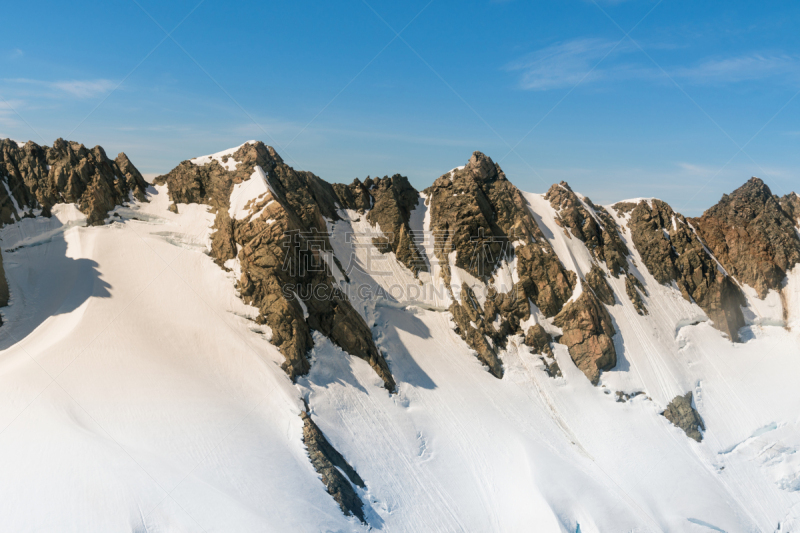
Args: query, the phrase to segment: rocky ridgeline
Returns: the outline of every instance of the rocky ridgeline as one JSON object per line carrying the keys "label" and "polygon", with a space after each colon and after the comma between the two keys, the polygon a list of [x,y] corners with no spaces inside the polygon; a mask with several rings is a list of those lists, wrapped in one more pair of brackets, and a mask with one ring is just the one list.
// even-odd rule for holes
{"label": "rocky ridgeline", "polygon": [[[86,216],[90,225],[103,224],[108,212],[118,205],[128,202],[131,196],[140,201],[146,201],[145,192],[148,184],[123,152],[111,161],[101,146],[88,149],[79,143],[57,139],[51,147],[38,145],[31,141],[21,146],[9,139],[0,140],[0,177],[5,179],[8,189],[0,188],[0,223],[7,224],[15,222],[22,216],[33,216],[35,210],[47,217],[53,205],[60,203],[75,203]],[[24,214],[20,215],[15,207],[14,202]]]}
{"label": "rocky ridgeline", "polygon": [[[675,213],[669,205],[660,200],[643,200],[636,204],[626,202],[615,204],[614,209],[621,215],[629,214],[628,224],[633,242],[650,274],[661,284],[675,283],[687,301],[696,302],[710,318],[716,328],[728,335],[731,340],[738,341],[738,329],[745,324],[741,308],[746,303],[739,287],[717,265],[716,261],[703,245],[688,220],[679,213]],[[645,288],[628,278],[626,288],[630,295]]]}
{"label": "rocky ridgeline", "polygon": [[[15,223],[24,217],[49,216],[53,206],[60,203],[74,203],[87,217],[89,225],[103,225],[109,211],[129,201],[132,197],[140,201],[146,201],[146,181],[124,153],[120,153],[114,160],[109,159],[101,146],[90,149],[79,143],[57,139],[52,147],[39,145],[31,141],[21,145],[11,139],[1,139],[0,144],[0,178],[6,186],[0,188],[0,225]],[[9,291],[0,257],[0,307],[8,305]]]}
{"label": "rocky ridgeline", "polygon": [[[327,239],[327,223],[339,220],[338,208],[357,210],[384,235],[372,240],[380,252],[391,253],[415,275],[429,267],[411,236],[410,218],[421,196],[401,174],[331,185],[313,174],[289,168],[272,148],[256,141],[242,146],[234,153],[199,165],[186,160],[156,182],[168,184],[173,212],[181,202],[209,204],[215,214],[211,256],[221,266],[238,257],[242,273],[238,286],[243,299],[259,308],[258,321],[272,327],[273,340],[286,358],[284,368],[292,378],[308,372],[313,329],[321,332],[346,351],[369,362],[389,390],[396,388],[387,363],[375,344],[369,327],[344,297],[334,279],[334,268],[347,278]],[[643,298],[648,292],[630,267],[630,251],[614,218],[604,208],[575,193],[565,182],[551,186],[546,195],[566,236],[582,240],[595,261],[589,273],[583,273],[581,297],[570,300],[580,280],[562,264],[536,222],[523,195],[490,158],[476,151],[467,164],[440,177],[425,191],[435,238],[434,249],[447,287],[452,279],[451,263],[486,284],[487,296],[480,301],[465,282],[449,307],[459,333],[498,379],[504,374],[500,354],[511,334],[522,334],[527,344],[554,364],[550,337],[539,324],[522,331],[522,323],[530,319],[533,306],[562,329],[563,335],[554,340],[566,345],[573,360],[592,382],[617,362],[612,339],[615,332],[606,307],[618,302],[606,276],[625,277],[625,293],[640,315],[648,314]],[[627,216],[632,242],[650,273],[662,284],[675,283],[687,300],[696,302],[719,329],[735,340],[744,321],[740,307],[745,301],[736,281],[752,285],[763,298],[769,289],[780,289],[787,271],[800,261],[800,201],[795,193],[777,198],[755,177],[696,219],[686,219],[659,200],[615,204],[616,215]],[[124,153],[110,161],[101,147],[90,148],[60,139],[50,147],[7,140],[0,140],[0,176],[8,185],[0,189],[0,224],[10,224],[25,216],[48,215],[56,203],[75,203],[92,225],[103,224],[109,211],[133,198],[146,202],[146,182]],[[264,171],[271,190],[248,205],[250,215],[237,220],[229,211],[234,187],[252,178],[257,166]],[[516,264],[514,287],[495,288],[491,277],[502,263]],[[325,264],[323,271],[284,268],[290,255],[303,264]],[[0,306],[9,302],[5,277],[0,285]],[[321,249],[303,240],[316,230]],[[307,297],[320,287],[328,298]],[[293,294],[283,294],[286,284],[301,288]]]}
{"label": "rocky ridgeline", "polygon": [[612,276],[617,277],[628,272],[628,266],[627,257],[630,253],[619,233],[619,229],[613,219],[603,207],[594,205],[589,198],[585,197],[581,200],[572,190],[567,183],[563,181],[559,184],[554,184],[548,191],[545,196],[557,214],[556,223],[564,229],[568,238],[575,236],[584,243],[595,259],[605,263]]}
{"label": "rocky ridgeline", "polygon": [[800,261],[800,239],[796,230],[800,205],[797,195],[793,193],[782,198],[773,195],[768,187],[760,179],[753,177],[749,181],[729,195],[724,195],[718,204],[704,212],[701,217],[690,220],[706,245],[727,271],[738,280],[755,288],[760,298],[764,298],[770,290],[780,290],[788,270]]}
{"label": "rocky ridgeline", "polygon": [[579,198],[565,181],[551,187],[545,196],[557,214],[555,222],[562,227],[567,238],[576,237],[584,243],[596,261],[589,272],[583,278],[600,301],[607,305],[615,305],[614,293],[607,282],[605,273],[598,263],[604,262],[610,274],[615,278],[624,275],[627,295],[640,315],[649,315],[641,296],[647,293],[642,283],[629,269],[628,257],[631,253],[621,236],[620,229],[613,218],[604,207],[594,205],[588,197]]}

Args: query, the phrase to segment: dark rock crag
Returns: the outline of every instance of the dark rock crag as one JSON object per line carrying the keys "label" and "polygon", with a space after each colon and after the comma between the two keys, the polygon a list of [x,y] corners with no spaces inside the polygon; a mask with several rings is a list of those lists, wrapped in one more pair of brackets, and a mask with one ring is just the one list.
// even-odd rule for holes
{"label": "dark rock crag", "polygon": [[668,405],[666,410],[661,414],[672,423],[684,431],[688,437],[693,439],[698,442],[702,442],[702,435],[701,430],[705,430],[705,426],[698,412],[692,405],[692,391],[683,396],[676,396]]}
{"label": "dark rock crag", "polygon": [[760,179],[753,177],[749,181],[729,195],[724,195],[718,204],[705,211],[701,217],[690,220],[706,245],[730,275],[754,288],[762,300],[770,289],[780,290],[787,271],[800,261],[800,240],[796,230],[799,201],[794,193],[781,199],[773,195],[768,187]]}
{"label": "dark rock crag", "polygon": [[[630,203],[617,204],[613,207],[621,214],[630,213],[629,226],[633,242],[648,270],[660,284],[669,284],[674,281],[685,299],[698,304],[712,321],[714,326],[734,341],[738,341],[738,329],[745,324],[741,308],[745,301],[737,285],[719,269],[714,258],[709,254],[685,217],[673,211],[669,205],[660,200],[642,201],[635,205]],[[635,280],[626,279],[626,288],[634,304],[638,307],[636,299],[642,300],[635,290],[640,289]]]}
{"label": "dark rock crag", "polygon": [[304,423],[303,432],[303,441],[307,448],[309,457],[314,468],[321,477],[321,481],[325,485],[328,492],[339,505],[345,515],[357,517],[362,523],[366,524],[363,508],[363,503],[353,486],[365,488],[365,483],[359,475],[337,450],[331,445],[322,432],[307,412],[300,412]]}
{"label": "dark rock crag", "polygon": [[561,328],[563,332],[559,342],[567,346],[571,357],[575,364],[587,377],[594,385],[598,383],[601,371],[613,368],[616,364],[616,352],[612,338],[615,333],[611,317],[605,307],[590,290],[585,289],[577,299],[567,304],[561,312],[555,317],[554,324]]}
{"label": "dark rock crag", "polygon": [[[454,170],[440,177],[425,191],[431,214],[431,229],[434,233],[434,251],[447,286],[451,281],[450,255],[454,252],[454,264],[478,279],[488,282],[498,265],[516,256],[519,281],[512,287],[498,289],[488,284],[485,310],[466,290],[455,296],[450,309],[462,336],[497,377],[502,377],[502,366],[497,354],[510,334],[524,334],[519,324],[530,316],[530,301],[547,317],[557,314],[571,295],[577,281],[576,275],[564,267],[535,221],[521,192],[508,181],[499,166],[481,152],[475,152],[465,167]],[[478,325],[478,335],[471,332],[477,329],[464,327],[464,316],[481,315],[481,320],[472,322]],[[492,325],[499,314],[501,319],[497,328]]]}
{"label": "dark rock crag", "polygon": [[[228,170],[215,160],[201,166],[185,161],[155,182],[168,184],[171,201],[179,203],[197,202],[209,205],[216,211],[211,254],[219,265],[238,257],[243,272],[238,285],[243,301],[259,308],[257,322],[267,324],[272,330],[272,341],[286,358],[283,368],[293,379],[308,372],[310,365],[307,355],[313,344],[311,330],[319,331],[344,350],[367,361],[381,378],[389,391],[395,390],[395,384],[385,359],[376,347],[370,329],[335,283],[332,269],[340,269],[335,259],[331,265],[324,258],[334,258],[327,236],[327,221],[339,220],[336,205],[346,203],[337,194],[333,186],[309,172],[297,171],[285,164],[273,148],[258,142],[245,144],[231,156],[237,163],[235,170]],[[258,165],[266,175],[270,190],[259,198],[253,199],[247,207],[250,214],[237,221],[229,215],[230,196],[234,185],[251,178]]]}

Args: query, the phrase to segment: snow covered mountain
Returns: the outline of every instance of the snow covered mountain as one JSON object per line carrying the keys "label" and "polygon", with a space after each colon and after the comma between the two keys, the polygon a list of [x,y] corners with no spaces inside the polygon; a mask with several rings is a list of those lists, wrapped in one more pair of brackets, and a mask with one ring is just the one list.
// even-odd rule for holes
{"label": "snow covered mountain", "polygon": [[271,148],[257,141],[185,162],[149,185],[124,154],[111,161],[102,149],[59,140],[51,148],[0,140],[1,305],[0,348],[0,523],[2,531],[361,531],[724,532],[800,531],[800,199],[793,193],[779,198],[755,177],[697,218],[686,218],[658,199],[634,199],[600,207],[561,182],[542,194],[520,192],[490,158],[478,152],[419,192],[401,175],[333,185],[310,173],[293,169]]}

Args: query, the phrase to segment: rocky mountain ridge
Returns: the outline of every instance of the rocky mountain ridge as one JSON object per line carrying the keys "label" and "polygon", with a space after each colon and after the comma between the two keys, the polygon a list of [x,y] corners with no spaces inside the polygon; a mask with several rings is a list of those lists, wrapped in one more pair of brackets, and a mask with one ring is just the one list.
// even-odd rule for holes
{"label": "rocky mountain ridge", "polygon": [[[374,250],[422,284],[423,275],[438,277],[446,289],[446,312],[452,327],[492,376],[503,379],[509,342],[541,357],[545,373],[553,379],[564,379],[566,365],[573,364],[593,385],[602,385],[602,374],[624,361],[625,342],[610,310],[626,308],[644,322],[658,304],[658,290],[671,290],[685,301],[697,305],[717,330],[736,343],[746,320],[741,308],[749,306],[744,286],[752,286],[760,298],[781,291],[787,274],[800,260],[800,202],[794,193],[779,198],[755,177],[697,218],[685,218],[659,199],[624,202],[604,207],[573,191],[567,183],[554,184],[544,195],[528,195],[515,187],[491,158],[476,151],[465,165],[439,176],[425,191],[417,191],[402,174],[354,181],[349,185],[330,184],[312,173],[291,168],[272,147],[254,140],[229,151],[183,162],[153,182],[169,195],[171,212],[180,213],[187,204],[205,204],[214,217],[209,254],[219,267],[235,274],[239,297],[259,310],[255,322],[270,327],[271,341],[285,358],[282,368],[293,381],[309,372],[317,332],[348,353],[367,362],[389,392],[396,392],[399,381],[392,373],[392,353],[382,345],[370,315],[347,298],[349,258],[337,256],[332,227],[357,215],[377,231],[370,241]],[[134,201],[147,201],[147,183],[124,154],[111,161],[100,146],[90,150],[76,143],[59,140],[51,148],[0,140],[0,181],[0,223],[12,224],[24,217],[47,216],[57,203],[75,203],[91,225],[102,225],[113,208]],[[344,512],[365,521],[359,493],[367,484],[312,420],[310,411],[302,413],[304,440],[313,465]],[[661,413],[694,440],[702,440],[703,421],[690,392],[681,392]],[[552,233],[562,233],[581,253],[577,259],[558,247]],[[428,251],[418,236],[420,228],[432,234],[433,245]],[[8,285],[0,286],[0,305],[8,302]],[[620,399],[644,393],[616,391]],[[414,217],[425,210],[423,226]],[[569,357],[557,363],[559,349]]]}

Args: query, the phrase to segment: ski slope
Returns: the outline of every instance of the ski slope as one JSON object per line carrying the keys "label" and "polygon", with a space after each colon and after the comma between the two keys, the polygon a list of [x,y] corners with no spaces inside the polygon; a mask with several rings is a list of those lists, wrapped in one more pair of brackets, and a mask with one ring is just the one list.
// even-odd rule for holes
{"label": "ski slope", "polygon": [[[83,217],[73,205],[56,206],[53,218],[28,218],[0,230],[11,299],[0,328],[0,522],[4,531],[145,532],[349,531],[434,532],[533,531],[540,532],[800,532],[800,270],[794,269],[784,290],[787,321],[777,293],[760,302],[749,292],[748,322],[741,344],[733,344],[709,324],[701,309],[651,277],[633,248],[631,271],[645,283],[649,316],[640,317],[625,295],[624,279],[608,278],[619,300],[609,310],[613,318],[618,364],[594,388],[571,361],[565,346],[554,345],[563,378],[548,378],[541,361],[515,336],[501,355],[506,372],[502,381],[491,376],[454,330],[447,311],[448,297],[392,298],[392,287],[420,283],[391,253],[381,255],[367,244],[348,242],[347,232],[365,232],[366,217],[340,210],[341,221],[329,222],[332,246],[344,265],[349,256],[374,274],[349,271],[350,284],[366,284],[387,296],[363,298],[351,291],[353,307],[363,315],[399,386],[391,395],[367,363],[344,352],[316,333],[310,373],[293,384],[279,366],[284,357],[269,342],[269,330],[252,322],[258,312],[237,298],[234,273],[218,268],[207,254],[213,217],[206,206],[178,204],[179,215],[169,211],[166,186],[149,188],[149,201],[118,208],[105,226],[85,227]],[[341,513],[311,465],[301,439],[303,399],[322,431],[367,483],[361,494],[369,527]],[[537,221],[566,267],[583,274],[591,267],[587,249],[555,224],[553,210],[540,194],[525,194]],[[691,391],[707,429],[699,444],[659,415],[674,396]],[[412,230],[425,230],[429,210],[422,198],[412,216]],[[645,392],[621,404],[616,392]],[[435,263],[431,246],[421,246],[430,264]],[[422,283],[439,283],[435,268]]]}

